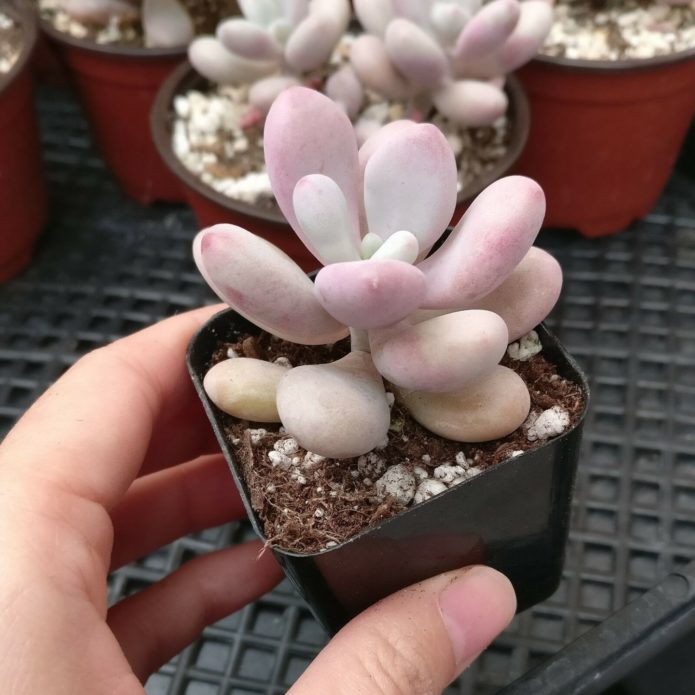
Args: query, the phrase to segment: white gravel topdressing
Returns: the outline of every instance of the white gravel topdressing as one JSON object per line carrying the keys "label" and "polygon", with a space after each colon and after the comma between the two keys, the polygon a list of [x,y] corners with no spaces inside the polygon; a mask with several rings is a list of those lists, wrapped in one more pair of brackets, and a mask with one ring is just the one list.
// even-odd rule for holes
{"label": "white gravel topdressing", "polygon": [[[9,72],[18,58],[21,51],[21,45],[12,46],[6,45],[0,45],[0,75]],[[12,18],[0,12],[0,41],[2,41],[1,32],[14,29],[16,25]]]}

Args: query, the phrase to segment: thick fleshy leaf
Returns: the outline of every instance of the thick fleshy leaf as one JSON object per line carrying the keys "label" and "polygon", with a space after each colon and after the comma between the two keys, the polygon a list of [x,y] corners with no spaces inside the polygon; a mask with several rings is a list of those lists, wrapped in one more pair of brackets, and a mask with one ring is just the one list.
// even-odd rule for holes
{"label": "thick fleshy leaf", "polygon": [[444,87],[433,94],[434,103],[439,112],[446,117],[462,126],[473,127],[489,125],[507,112],[508,100],[503,90],[492,84],[476,80],[461,80],[449,83]]}
{"label": "thick fleshy leaf", "polygon": [[284,18],[288,21],[291,26],[295,26],[307,16],[309,7],[309,0],[281,0]]}
{"label": "thick fleshy leaf", "polygon": [[202,275],[219,297],[239,313],[263,329],[288,341],[305,344],[321,344],[333,342],[345,336],[348,331],[325,311],[317,300],[312,282],[292,259],[267,241],[239,227],[221,224],[201,231],[196,237],[193,244],[194,259]]}
{"label": "thick fleshy leaf", "polygon": [[353,0],[353,5],[357,18],[365,30],[369,33],[382,38],[388,24],[395,16],[393,11],[392,0]]}
{"label": "thick fleshy leaf", "polygon": [[321,174],[314,174],[301,178],[295,189],[293,199],[294,210],[301,228],[305,237],[311,245],[313,252],[323,265],[360,259],[359,247],[351,229],[352,220],[345,197],[335,181]]}
{"label": "thick fleshy leaf", "polygon": [[187,46],[195,34],[195,30],[192,19],[185,7],[177,0],[143,0],[141,19],[144,33],[145,45],[152,48],[158,47],[162,48]]}
{"label": "thick fleshy leaf", "polygon": [[351,66],[347,65],[331,75],[326,82],[324,90],[325,94],[337,103],[343,106],[348,116],[352,120],[357,115],[362,107],[364,100],[364,91],[362,85]]}
{"label": "thick fleshy leaf", "polygon": [[520,3],[516,0],[493,0],[472,17],[459,36],[453,52],[453,58],[459,64],[479,60],[500,48],[514,30],[519,20],[520,14]]}
{"label": "thick fleshy leaf", "polygon": [[265,28],[248,20],[237,18],[232,18],[222,22],[218,25],[216,34],[221,43],[230,51],[237,55],[250,60],[278,60],[282,54],[281,48]]}
{"label": "thick fleshy leaf", "polygon": [[458,37],[466,24],[471,19],[471,14],[460,5],[453,2],[442,1],[440,2],[435,2],[430,11],[430,21],[440,39],[447,44],[453,43]]}
{"label": "thick fleshy leaf", "polygon": [[411,127],[394,129],[391,135],[383,140],[370,157],[364,171],[364,202],[369,231],[379,235],[383,240],[399,230],[409,230],[418,239],[421,255],[426,254],[448,225],[455,209],[457,196],[457,171],[454,155],[446,139],[439,129],[430,124],[421,124]]}
{"label": "thick fleshy leaf", "polygon": [[495,312],[503,318],[509,330],[509,342],[515,341],[533,329],[545,319],[554,307],[560,295],[562,284],[562,269],[556,259],[542,249],[531,247],[521,262],[499,287],[479,301],[474,303],[473,307]]}
{"label": "thick fleshy leaf", "polygon": [[261,61],[251,61],[232,54],[225,48],[217,38],[210,36],[200,36],[191,42],[188,49],[188,59],[196,71],[208,79],[218,84],[228,84],[232,85],[252,82],[268,75],[277,69],[277,65],[273,62]]}
{"label": "thick fleshy leaf", "polygon": [[289,434],[296,438],[302,447],[321,456],[340,459],[355,457],[369,452],[386,439],[390,422],[390,413],[382,379],[374,367],[369,354],[361,351],[354,351],[332,364],[310,365],[290,369],[278,385],[277,406],[282,423]]}
{"label": "thick fleshy leaf", "polygon": [[420,306],[425,293],[424,277],[418,269],[410,264],[394,260],[368,260],[334,264],[323,268],[316,277],[315,286],[317,297],[325,309],[341,323],[357,329],[367,329],[392,325],[403,319]]}
{"label": "thick fleshy leaf", "polygon": [[267,114],[275,100],[282,92],[291,87],[299,84],[298,79],[290,75],[276,75],[264,78],[253,83],[249,91],[249,103],[257,109],[263,114]]}
{"label": "thick fleshy leaf", "polygon": [[499,287],[527,253],[540,229],[545,212],[545,197],[539,185],[527,177],[511,176],[499,180],[489,186],[477,197],[453,232],[440,249],[419,264],[427,279],[427,298],[421,307],[434,309],[467,307]]}
{"label": "thick fleshy leaf", "polygon": [[422,87],[432,88],[441,83],[447,74],[448,68],[447,58],[436,40],[414,22],[401,18],[397,18],[391,22],[387,28],[385,36],[385,43],[387,54],[400,73],[413,83]]}
{"label": "thick fleshy leaf", "polygon": [[403,230],[394,233],[370,256],[375,260],[387,260],[385,259],[397,260],[413,264],[418,257],[420,252],[418,240],[411,232]]}
{"label": "thick fleshy leaf", "polygon": [[395,67],[387,53],[383,40],[375,36],[369,35],[361,35],[353,42],[350,54],[351,63],[358,77],[364,86],[373,90],[385,98],[398,101],[407,99],[413,94],[413,88],[404,77]]}
{"label": "thick fleshy leaf", "polygon": [[328,5],[325,0],[313,0],[308,16],[300,22],[288,39],[285,49],[285,58],[290,67],[299,72],[306,72],[318,69],[326,63],[348,26],[350,17],[350,8],[348,0],[330,0]]}
{"label": "thick fleshy leaf", "polygon": [[112,18],[133,19],[137,17],[137,8],[130,3],[124,0],[60,0],[59,5],[62,9],[74,19],[81,22],[106,23]]}
{"label": "thick fleshy leaf", "polygon": [[418,125],[412,121],[403,119],[388,123],[382,127],[364,142],[359,151],[359,161],[361,170],[363,173],[370,158],[387,140],[400,131],[410,128],[414,128]]}
{"label": "thick fleshy leaf", "polygon": [[432,0],[391,0],[395,13],[399,17],[407,19],[423,27],[427,26],[429,19],[429,15],[432,4]]}
{"label": "thick fleshy leaf", "polygon": [[297,219],[293,205],[294,189],[301,178],[312,174],[323,174],[336,182],[345,197],[351,219],[350,232],[357,248],[360,240],[359,221],[360,200],[359,187],[360,179],[356,138],[350,121],[339,105],[317,91],[302,87],[292,87],[281,94],[276,100],[267,117],[264,133],[264,144],[266,165],[276,199],[283,213],[304,244],[314,253],[311,243],[307,241]]}
{"label": "thick fleshy leaf", "polygon": [[413,325],[398,326],[390,329],[370,331],[370,346],[375,365],[384,378],[402,388],[437,392],[454,391],[488,374],[503,357],[508,345],[508,331],[504,320],[496,314],[488,311],[471,310],[451,313]]}
{"label": "thick fleshy leaf", "polygon": [[267,26],[275,19],[281,16],[282,11],[280,3],[280,0],[238,0],[239,7],[243,15],[249,20],[262,26]]}

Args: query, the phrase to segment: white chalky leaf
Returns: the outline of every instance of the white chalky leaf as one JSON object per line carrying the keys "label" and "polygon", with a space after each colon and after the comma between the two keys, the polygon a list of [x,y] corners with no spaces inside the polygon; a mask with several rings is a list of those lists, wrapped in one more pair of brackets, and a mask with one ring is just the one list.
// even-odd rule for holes
{"label": "white chalky leaf", "polygon": [[403,464],[397,464],[389,468],[383,476],[376,481],[376,491],[383,497],[392,497],[398,504],[405,506],[409,504],[415,495],[416,485],[415,475]]}

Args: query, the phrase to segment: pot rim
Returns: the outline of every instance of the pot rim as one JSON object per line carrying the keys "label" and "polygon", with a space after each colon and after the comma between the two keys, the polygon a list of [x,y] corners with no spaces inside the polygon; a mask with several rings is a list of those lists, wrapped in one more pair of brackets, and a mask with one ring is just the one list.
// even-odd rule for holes
{"label": "pot rim", "polygon": [[635,70],[646,70],[652,68],[663,67],[695,60],[695,47],[674,53],[655,56],[651,58],[632,58],[621,60],[595,60],[579,58],[575,59],[557,56],[551,56],[539,53],[533,58],[532,63],[571,71],[584,72],[591,72],[603,74],[610,73],[623,73]]}
{"label": "pot rim", "polygon": [[[405,515],[430,504],[469,485],[478,485],[480,480],[503,467],[520,463],[528,456],[537,454],[546,447],[563,441],[569,437],[578,429],[582,427],[588,411],[591,396],[588,378],[583,370],[556,335],[542,323],[535,328],[540,334],[544,348],[548,343],[561,351],[568,367],[578,375],[580,386],[585,397],[583,410],[576,424],[555,438],[547,440],[536,448],[527,450],[519,456],[507,459],[490,468],[483,470],[480,474],[421,503],[415,507],[407,508],[373,526],[368,527],[336,546],[315,551],[302,553],[272,546],[272,551],[287,558],[306,559],[337,551],[352,543],[356,542],[368,535],[396,523]],[[200,379],[193,363],[193,355],[200,337],[211,330],[211,326],[224,317],[236,318],[254,326],[252,322],[245,319],[232,308],[226,308],[212,316],[198,329],[189,342],[186,355],[187,368],[216,435],[219,429],[216,408],[204,391],[202,377]],[[246,491],[248,487],[237,465],[236,458],[230,454],[227,458],[228,444],[224,444],[222,452],[230,467],[248,516],[256,534],[266,544],[267,539]]]}
{"label": "pot rim", "polygon": [[0,10],[14,20],[21,27],[23,35],[23,41],[20,53],[15,62],[8,72],[0,76],[0,97],[7,92],[27,67],[35,50],[38,39],[38,29],[35,15],[24,5],[15,6],[11,4],[1,6]]}
{"label": "pot rim", "polygon": [[[198,83],[203,83],[204,79],[195,72],[187,60],[172,72],[159,89],[150,116],[150,123],[153,140],[160,156],[173,174],[186,186],[211,203],[244,215],[284,225],[289,225],[281,211],[263,209],[255,205],[235,200],[215,190],[187,169],[173,151],[170,128],[173,98]],[[506,152],[485,175],[479,177],[457,194],[457,206],[476,197],[484,189],[511,169],[518,159],[526,144],[530,129],[530,105],[523,86],[514,74],[508,76],[505,90],[509,99],[508,113],[513,114],[510,142]]]}
{"label": "pot rim", "polygon": [[37,6],[36,13],[41,31],[49,37],[52,41],[90,53],[126,59],[143,59],[174,58],[179,57],[184,58],[187,54],[187,45],[169,48],[150,48],[139,46],[132,46],[121,44],[99,44],[89,39],[75,37],[65,32],[60,31],[53,26],[51,22],[42,17]]}

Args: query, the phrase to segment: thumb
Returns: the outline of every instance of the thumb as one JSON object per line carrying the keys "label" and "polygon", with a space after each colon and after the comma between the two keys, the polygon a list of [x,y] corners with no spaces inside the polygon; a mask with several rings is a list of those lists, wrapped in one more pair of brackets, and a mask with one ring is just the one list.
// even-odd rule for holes
{"label": "thumb", "polygon": [[510,622],[515,612],[516,598],[510,581],[496,570],[482,566],[475,566],[437,576],[400,591],[370,607],[344,627],[324,649],[292,688],[287,695],[315,695],[329,692],[333,695],[438,695],[457,677]]}

